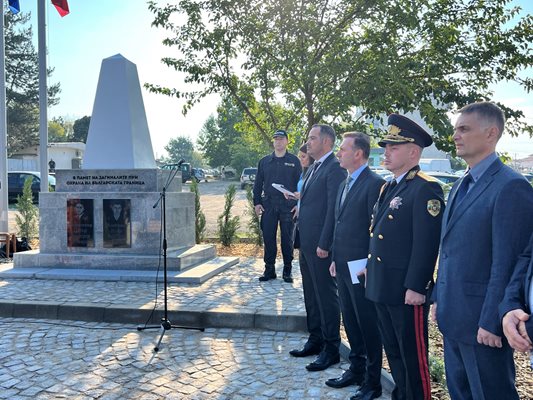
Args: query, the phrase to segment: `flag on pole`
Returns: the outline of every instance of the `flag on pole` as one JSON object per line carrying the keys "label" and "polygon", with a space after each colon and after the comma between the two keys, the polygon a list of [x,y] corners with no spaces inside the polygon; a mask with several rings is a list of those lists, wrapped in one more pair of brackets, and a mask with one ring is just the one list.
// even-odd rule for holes
{"label": "flag on pole", "polygon": [[13,14],[16,14],[20,12],[19,0],[9,0],[9,8]]}
{"label": "flag on pole", "polygon": [[52,3],[55,7],[59,13],[62,18],[68,14],[69,14],[69,10],[68,1],[66,0],[52,0]]}

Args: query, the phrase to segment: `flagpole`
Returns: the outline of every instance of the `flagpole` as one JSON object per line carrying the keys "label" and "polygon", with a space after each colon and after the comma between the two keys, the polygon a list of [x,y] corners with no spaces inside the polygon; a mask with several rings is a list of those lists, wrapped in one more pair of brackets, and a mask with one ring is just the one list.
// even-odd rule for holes
{"label": "flagpole", "polygon": [[40,161],[40,172],[41,180],[40,189],[41,193],[45,193],[49,191],[48,174],[48,129],[47,106],[47,71],[46,48],[46,9],[45,0],[38,0],[38,48],[39,70],[39,131],[40,143],[39,147]]}
{"label": "flagpole", "polygon": [[2,1],[0,24],[0,110],[0,232],[9,232],[8,223],[8,189],[7,172],[8,168],[7,153],[7,129],[6,106],[5,66],[5,49],[4,26],[4,5]]}

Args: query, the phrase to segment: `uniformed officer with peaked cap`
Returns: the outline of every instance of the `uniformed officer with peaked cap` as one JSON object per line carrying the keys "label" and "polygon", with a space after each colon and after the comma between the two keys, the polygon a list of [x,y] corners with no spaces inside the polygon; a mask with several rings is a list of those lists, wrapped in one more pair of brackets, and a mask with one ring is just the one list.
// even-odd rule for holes
{"label": "uniformed officer with peaked cap", "polygon": [[436,180],[421,172],[418,165],[423,148],[432,145],[432,137],[416,123],[401,115],[391,114],[388,119],[388,133],[378,144],[385,148],[384,165],[395,177],[383,186],[374,210],[370,231],[370,240],[367,267],[366,297],[375,302],[383,342],[395,384],[391,399],[431,399],[431,394],[427,349],[428,341],[427,324],[430,292],[433,282],[433,274],[438,252],[442,216],[444,205],[442,188]]}

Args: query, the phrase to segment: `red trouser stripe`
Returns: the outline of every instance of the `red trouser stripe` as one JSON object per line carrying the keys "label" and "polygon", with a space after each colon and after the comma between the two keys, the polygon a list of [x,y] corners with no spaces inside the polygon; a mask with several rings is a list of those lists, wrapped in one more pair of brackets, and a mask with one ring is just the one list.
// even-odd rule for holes
{"label": "red trouser stripe", "polygon": [[425,342],[424,337],[424,329],[423,306],[414,306],[414,311],[415,333],[417,349],[419,368],[424,396],[424,400],[431,400],[431,387],[429,375],[429,371],[427,359],[427,354]]}

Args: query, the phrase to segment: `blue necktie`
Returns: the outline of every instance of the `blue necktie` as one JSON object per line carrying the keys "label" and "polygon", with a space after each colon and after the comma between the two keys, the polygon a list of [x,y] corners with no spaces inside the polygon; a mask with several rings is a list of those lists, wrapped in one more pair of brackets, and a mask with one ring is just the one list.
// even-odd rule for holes
{"label": "blue necktie", "polygon": [[454,204],[454,209],[458,206],[467,193],[469,188],[469,186],[472,181],[472,177],[468,172],[463,178],[460,184],[455,197]]}

